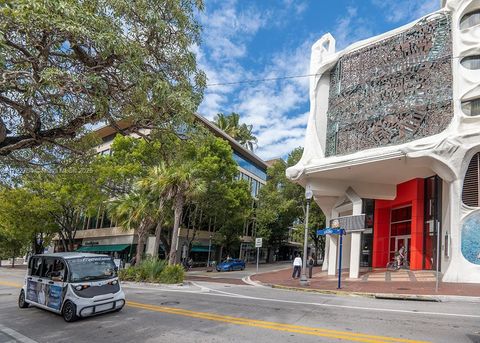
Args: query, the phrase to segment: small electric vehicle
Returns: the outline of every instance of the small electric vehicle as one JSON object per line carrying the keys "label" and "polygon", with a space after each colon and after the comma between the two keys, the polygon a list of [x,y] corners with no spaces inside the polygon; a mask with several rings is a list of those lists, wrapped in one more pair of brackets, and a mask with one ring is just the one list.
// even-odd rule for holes
{"label": "small electric vehicle", "polygon": [[20,308],[26,308],[31,305],[57,313],[62,315],[66,322],[72,322],[79,318],[122,309],[125,304],[125,295],[121,288],[117,274],[117,268],[112,258],[107,255],[69,252],[71,253],[58,253],[34,255],[29,259],[27,272],[24,283],[19,295],[18,304]]}

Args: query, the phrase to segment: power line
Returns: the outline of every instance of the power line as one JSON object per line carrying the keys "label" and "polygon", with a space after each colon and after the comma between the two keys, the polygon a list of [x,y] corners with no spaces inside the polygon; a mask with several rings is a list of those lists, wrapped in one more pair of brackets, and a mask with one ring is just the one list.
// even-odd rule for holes
{"label": "power line", "polygon": [[208,84],[206,85],[207,87],[214,86],[232,85],[243,84],[254,83],[272,81],[283,80],[288,79],[303,78],[307,77],[321,75],[319,74],[307,74],[303,75],[297,75],[280,77],[272,78],[256,79],[248,80],[233,82],[218,83]]}

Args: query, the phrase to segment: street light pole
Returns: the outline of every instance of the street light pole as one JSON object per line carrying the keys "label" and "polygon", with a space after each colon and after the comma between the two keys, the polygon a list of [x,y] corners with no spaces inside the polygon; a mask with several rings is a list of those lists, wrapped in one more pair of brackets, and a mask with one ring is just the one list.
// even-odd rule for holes
{"label": "street light pole", "polygon": [[308,281],[306,273],[307,254],[308,242],[308,224],[309,212],[310,202],[313,196],[313,193],[310,188],[307,184],[305,195],[306,199],[306,209],[305,220],[304,243],[304,248],[302,268],[302,272],[300,280],[300,285],[304,286],[308,285]]}
{"label": "street light pole", "polygon": [[211,267],[210,266],[210,259],[211,247],[211,243],[212,235],[210,235],[209,238],[209,242],[208,257],[207,268]]}

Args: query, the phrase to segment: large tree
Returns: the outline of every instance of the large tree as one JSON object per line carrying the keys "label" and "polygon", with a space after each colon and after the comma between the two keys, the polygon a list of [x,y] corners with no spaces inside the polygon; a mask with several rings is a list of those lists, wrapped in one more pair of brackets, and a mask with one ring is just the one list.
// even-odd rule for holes
{"label": "large tree", "polygon": [[[288,167],[296,164],[302,155],[302,148],[297,148],[290,153],[286,162],[280,160],[268,168],[268,183],[260,190],[259,197],[259,202],[257,211],[258,231],[258,235],[265,238],[267,240],[269,247],[278,247],[288,239],[289,232],[291,228],[296,228],[299,234],[294,236],[298,241],[303,243],[303,227],[305,220],[306,207],[305,192],[304,188],[297,184],[293,183],[286,178],[285,172]],[[321,254],[324,244],[322,237],[316,237],[316,229],[324,226],[324,216],[317,204],[312,200],[310,209],[309,224],[310,229],[309,234],[314,243],[317,254]]]}
{"label": "large tree", "polygon": [[38,162],[38,156],[33,153],[60,147],[75,150],[71,140],[89,128],[88,124],[104,121],[121,131],[117,121],[124,119],[130,121],[129,131],[153,126],[165,128],[180,119],[188,119],[196,109],[201,99],[205,82],[205,75],[197,69],[195,57],[190,47],[199,42],[200,29],[195,14],[198,9],[203,10],[202,0],[146,0],[134,1],[96,0],[88,1],[66,0],[47,1],[41,0],[7,0],[0,3],[0,155]]}

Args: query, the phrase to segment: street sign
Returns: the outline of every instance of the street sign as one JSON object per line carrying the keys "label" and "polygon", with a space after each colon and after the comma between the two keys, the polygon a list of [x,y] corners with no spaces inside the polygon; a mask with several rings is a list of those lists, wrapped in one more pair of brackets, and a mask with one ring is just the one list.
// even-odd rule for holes
{"label": "street sign", "polygon": [[343,235],[346,235],[345,229],[337,227],[337,223],[334,223],[334,228],[326,228],[322,230],[317,230],[317,235],[328,235],[326,234],[334,235],[338,235],[340,236],[339,253],[339,259],[338,278],[338,284],[337,288],[341,290],[341,281],[342,261],[342,257]]}
{"label": "street sign", "polygon": [[329,234],[335,234],[339,235],[344,233],[344,231],[343,229],[327,228],[325,229],[317,230],[317,235],[321,236]]}
{"label": "street sign", "polygon": [[262,242],[263,238],[256,238],[255,243],[255,248],[261,248],[262,246]]}

